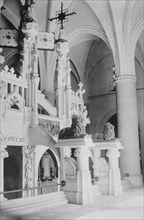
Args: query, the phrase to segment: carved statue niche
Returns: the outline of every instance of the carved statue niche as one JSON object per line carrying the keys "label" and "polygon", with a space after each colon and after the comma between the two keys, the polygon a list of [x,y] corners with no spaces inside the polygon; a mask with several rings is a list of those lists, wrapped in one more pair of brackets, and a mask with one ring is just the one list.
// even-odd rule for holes
{"label": "carved statue niche", "polygon": [[72,122],[71,127],[68,127],[61,130],[59,134],[59,139],[63,139],[76,138],[81,138],[85,136],[85,120],[83,116],[84,115],[73,115],[72,118]]}

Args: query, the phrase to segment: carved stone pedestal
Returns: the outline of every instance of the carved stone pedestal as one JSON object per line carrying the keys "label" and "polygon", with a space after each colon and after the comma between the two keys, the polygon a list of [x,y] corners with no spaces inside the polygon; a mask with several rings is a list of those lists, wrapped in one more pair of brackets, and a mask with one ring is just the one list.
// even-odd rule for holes
{"label": "carved stone pedestal", "polygon": [[[66,139],[58,140],[56,147],[60,148],[61,150],[61,167],[62,179],[63,177],[66,182],[66,186],[62,189],[64,190],[69,202],[71,203],[84,205],[85,204],[91,204],[93,199],[92,198],[92,193],[91,180],[89,168],[89,160],[90,152],[89,147],[94,145],[93,144],[91,137],[87,136],[83,137],[85,138],[80,138]],[[71,149],[75,147],[75,156],[76,160],[73,160],[75,159],[71,157]],[[69,165],[69,170],[68,168]],[[73,173],[72,171],[73,168]]]}
{"label": "carved stone pedestal", "polygon": [[[120,154],[119,150],[123,149],[123,148],[119,139],[112,139],[114,140],[100,141],[95,142],[95,147],[91,147],[94,157],[94,176],[97,180],[96,184],[100,187],[100,191],[104,194],[108,195],[112,195],[116,196],[117,195],[121,195],[122,193],[121,175],[119,167],[119,160]],[[105,153],[106,150],[106,157],[108,157],[108,161],[107,162],[106,158],[99,156],[103,153],[101,152]]]}
{"label": "carved stone pedestal", "polygon": [[120,156],[120,151],[119,153],[118,149],[111,149],[107,151],[107,154],[106,154],[109,159],[109,195],[121,195],[122,193],[121,179],[119,166],[118,163],[118,159]]}

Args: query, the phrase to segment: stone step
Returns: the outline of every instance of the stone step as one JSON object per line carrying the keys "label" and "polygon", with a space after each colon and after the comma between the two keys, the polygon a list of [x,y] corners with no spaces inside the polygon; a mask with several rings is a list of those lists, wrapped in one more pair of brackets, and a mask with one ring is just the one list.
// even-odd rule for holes
{"label": "stone step", "polygon": [[30,197],[17,199],[4,201],[1,204],[1,210],[2,208],[3,212],[7,212],[11,214],[12,215],[19,216],[32,213],[40,210],[44,208],[50,208],[67,204],[68,202],[64,193],[65,192],[57,192],[53,193],[45,194],[42,195]]}
{"label": "stone step", "polygon": [[5,200],[1,202],[1,207],[8,206],[12,207],[13,206],[18,206],[16,205],[20,206],[20,204],[26,204],[35,202],[37,199],[40,203],[40,201],[48,200],[47,201],[49,200],[63,196],[64,196],[64,194],[61,190],[60,192],[56,192],[50,193],[39,195],[28,197],[21,198],[10,200]]}
{"label": "stone step", "polygon": [[34,213],[41,210],[45,208],[51,208],[64,205],[68,204],[64,201],[65,200],[60,199],[58,200],[57,200],[53,202],[47,202],[47,201],[35,204],[32,204],[28,206],[25,206],[17,208],[8,209],[8,212],[12,214],[10,215],[21,216]]}
{"label": "stone step", "polygon": [[[26,200],[19,201],[15,201],[12,203],[8,203],[4,205],[2,203],[1,208],[6,209],[7,209],[8,206],[8,209],[14,209],[16,208],[17,210],[21,208],[21,206],[24,207],[33,205],[32,206],[35,204],[35,205],[38,204],[38,205],[42,203],[44,204],[46,201],[46,203],[50,203],[50,204],[58,200],[60,200],[65,199],[65,195],[58,195],[56,198],[56,196],[48,198],[43,198],[45,199],[39,198],[41,199],[37,198],[34,200],[33,198],[32,201],[30,196],[29,199],[30,200],[24,201]],[[15,200],[17,200],[16,198]]]}

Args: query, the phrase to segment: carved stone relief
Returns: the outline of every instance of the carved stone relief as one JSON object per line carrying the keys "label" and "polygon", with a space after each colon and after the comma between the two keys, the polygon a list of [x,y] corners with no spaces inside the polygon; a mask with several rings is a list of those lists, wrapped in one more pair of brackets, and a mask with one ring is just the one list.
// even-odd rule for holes
{"label": "carved stone relief", "polygon": [[24,100],[20,94],[19,94],[17,90],[16,89],[13,93],[9,94],[5,97],[5,101],[7,102],[8,108],[10,108],[14,105],[17,105],[20,110],[23,111],[24,109]]}
{"label": "carved stone relief", "polygon": [[115,138],[115,135],[114,126],[109,122],[105,124],[104,127],[104,133],[103,131],[104,135],[104,140],[110,140]]}
{"label": "carved stone relief", "polygon": [[35,149],[35,146],[24,146],[23,148],[23,152],[25,160],[24,169],[25,185],[26,189],[27,187],[31,187],[32,181],[32,166],[33,162],[32,164],[33,157],[33,153]]}
{"label": "carved stone relief", "polygon": [[47,133],[53,136],[54,136],[58,137],[60,129],[60,125],[59,122],[49,120],[39,119],[39,126],[43,128]]}

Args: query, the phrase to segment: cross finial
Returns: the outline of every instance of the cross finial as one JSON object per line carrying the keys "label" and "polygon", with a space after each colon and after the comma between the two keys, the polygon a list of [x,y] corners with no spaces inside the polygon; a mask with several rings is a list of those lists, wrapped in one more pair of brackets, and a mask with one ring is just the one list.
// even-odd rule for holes
{"label": "cross finial", "polygon": [[63,9],[63,4],[61,1],[61,10],[60,11],[56,11],[56,17],[47,19],[51,21],[56,20],[56,21],[59,25],[60,22],[61,26],[60,28],[63,29],[63,23],[67,21],[68,21],[68,16],[70,16],[76,14],[76,12],[74,12],[68,13],[68,9]]}

